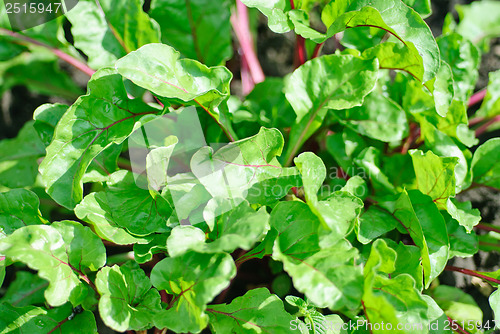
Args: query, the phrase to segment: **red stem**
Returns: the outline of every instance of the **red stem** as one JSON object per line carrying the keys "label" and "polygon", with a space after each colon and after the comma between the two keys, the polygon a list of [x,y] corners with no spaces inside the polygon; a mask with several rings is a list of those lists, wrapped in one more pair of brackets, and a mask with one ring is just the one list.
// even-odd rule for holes
{"label": "red stem", "polygon": [[445,270],[450,271],[460,272],[460,273],[484,279],[485,280],[493,283],[500,284],[500,280],[486,276],[475,271],[463,268],[461,268],[453,266],[447,266],[446,265]]}
{"label": "red stem", "polygon": [[325,43],[321,43],[316,45],[312,55],[311,59],[313,59],[319,56],[320,53],[324,44]]}
{"label": "red stem", "polygon": [[457,326],[457,329],[454,331],[461,334],[468,334],[470,333],[463,328],[453,319],[448,316],[447,317],[448,321],[453,324]]}
{"label": "red stem", "polygon": [[236,0],[236,6],[237,12],[232,14],[230,19],[232,26],[240,45],[241,50],[240,52],[241,56],[245,58],[249,71],[254,83],[261,83],[265,78],[262,68],[255,52],[253,38],[250,32],[248,14],[248,9],[240,0]]}
{"label": "red stem", "polygon": [[66,53],[58,49],[36,40],[18,33],[9,30],[4,28],[0,28],[0,32],[2,33],[23,41],[32,44],[46,48],[62,60],[73,66],[82,72],[90,76],[92,76],[96,71],[92,69],[89,66]]}
{"label": "red stem", "polygon": [[475,133],[476,137],[480,136],[481,135],[488,130],[489,127],[494,124],[498,122],[500,122],[500,115],[499,115],[497,116],[496,116],[485,123],[478,128],[476,129]]}
{"label": "red stem", "polygon": [[492,226],[483,224],[484,223],[480,223],[475,226],[478,230],[479,229],[487,231],[495,232],[500,234],[500,228],[496,228]]}
{"label": "red stem", "polygon": [[479,103],[485,98],[487,91],[486,89],[482,89],[471,96],[470,101],[469,99],[468,107],[471,107]]}
{"label": "red stem", "polygon": [[296,37],[296,63],[297,67],[303,64],[307,61],[307,54],[305,44],[305,40],[302,36],[298,35]]}

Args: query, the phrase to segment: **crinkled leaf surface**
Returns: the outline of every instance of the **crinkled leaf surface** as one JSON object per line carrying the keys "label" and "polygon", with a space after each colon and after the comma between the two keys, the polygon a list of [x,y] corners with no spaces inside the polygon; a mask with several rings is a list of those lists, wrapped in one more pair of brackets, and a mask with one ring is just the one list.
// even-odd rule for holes
{"label": "crinkled leaf surface", "polygon": [[406,115],[403,109],[397,104],[388,98],[377,92],[373,92],[366,96],[362,106],[334,112],[335,117],[339,119],[341,123],[362,135],[386,142],[392,142],[401,140],[408,135],[408,125]]}
{"label": "crinkled leaf surface", "polygon": [[121,170],[111,175],[109,180],[106,185],[105,193],[106,201],[110,211],[109,213],[113,218],[116,224],[124,228],[133,235],[142,236],[157,232],[159,233],[167,231],[166,223],[171,214],[173,209],[171,204],[157,192],[153,197],[148,190],[140,188],[136,183],[132,172]]}
{"label": "crinkled leaf surface", "polygon": [[401,1],[395,0],[359,0],[353,1],[344,0],[332,2],[326,7],[322,14],[322,20],[328,28],[327,37],[331,36],[346,29],[351,28],[371,26],[380,28],[390,33],[400,40],[410,51],[413,58],[417,59],[419,63],[423,64],[425,71],[418,79],[425,82],[433,78],[436,74],[440,66],[439,53],[439,49],[429,28],[420,15]]}
{"label": "crinkled leaf surface", "polygon": [[[307,62],[285,79],[285,93],[297,116],[296,124],[292,126],[286,154],[288,158],[284,165],[290,164],[292,157],[302,145],[321,125],[328,109],[343,109],[361,105],[365,96],[374,88],[377,76],[378,68],[377,61],[373,59],[368,60],[351,55],[326,55]],[[314,77],[315,82],[320,82],[320,85],[311,85],[310,77]]]}
{"label": "crinkled leaf surface", "polygon": [[293,318],[290,314],[285,311],[282,301],[276,295],[272,294],[265,288],[257,288],[249,291],[244,295],[233,300],[230,304],[214,305],[209,306],[207,310],[210,320],[210,326],[214,333],[233,333],[237,334],[250,333],[259,333],[266,332],[279,334],[290,333],[290,325]]}
{"label": "crinkled leaf surface", "polygon": [[47,310],[43,308],[29,306],[20,308],[16,308],[6,304],[0,304],[0,312],[2,315],[0,322],[0,329],[2,334],[10,333],[14,334],[31,333],[49,334],[52,333],[75,334],[82,333],[97,334],[97,325],[93,314],[89,311],[84,311],[81,313],[75,314],[71,320],[68,319],[72,313],[72,306],[68,304],[55,308]]}
{"label": "crinkled leaf surface", "polygon": [[268,19],[268,23],[269,27],[273,32],[278,33],[284,33],[290,31],[293,27],[293,26],[289,19],[285,9],[290,10],[289,2],[285,0],[241,0],[246,6],[259,9]]}
{"label": "crinkled leaf surface", "polygon": [[472,94],[479,75],[478,71],[480,62],[480,53],[476,46],[462,36],[456,33],[451,33],[438,38],[437,41],[440,51],[441,57],[451,68],[453,74],[454,84],[454,97],[464,102],[468,100]]}
{"label": "crinkled leaf surface", "polygon": [[35,225],[23,227],[17,230],[9,236],[0,240],[0,253],[13,260],[24,262],[31,268],[38,271],[39,276],[49,281],[49,285],[45,292],[45,297],[50,305],[57,306],[64,304],[68,299],[72,291],[81,284],[79,277],[84,271],[88,269],[95,271],[104,265],[106,260],[105,248],[100,239],[87,227],[75,222],[65,221],[54,223],[50,226],[42,225]]}
{"label": "crinkled leaf surface", "polygon": [[224,201],[218,201],[214,198],[207,206],[204,213],[205,217],[210,215],[206,221],[212,220],[213,224],[212,232],[208,232],[206,238],[204,231],[192,226],[178,226],[173,229],[170,236],[167,241],[168,250],[171,256],[177,256],[189,250],[193,250],[202,253],[232,252],[238,248],[249,250],[256,242],[261,241],[263,237],[269,228],[269,216],[264,207],[256,211],[250,207],[246,201],[243,202],[231,211],[231,204]]}
{"label": "crinkled leaf surface", "polygon": [[408,233],[416,245],[419,249],[421,255],[424,274],[425,284],[427,286],[431,283],[429,279],[431,272],[431,263],[429,253],[429,249],[424,234],[422,226],[415,212],[408,194],[406,190],[395,196],[393,199],[380,203],[381,207],[389,212],[399,223],[397,226],[400,231]]}
{"label": "crinkled leaf surface", "polygon": [[446,224],[436,205],[433,201],[431,197],[423,194],[417,190],[411,190],[408,193],[416,216],[422,227],[423,234],[428,248],[431,271],[429,274],[429,280],[431,281],[438,276],[444,269],[449,257],[449,247],[450,249],[448,234]]}
{"label": "crinkled leaf surface", "polygon": [[124,228],[118,225],[111,213],[112,212],[105,193],[101,192],[88,194],[75,208],[75,213],[77,217],[92,225],[97,235],[104,239],[112,242],[116,244],[124,245],[137,243],[141,244],[149,242],[149,237],[140,237],[132,235]]}
{"label": "crinkled leaf surface", "polygon": [[230,17],[230,1],[226,0],[216,2],[208,0],[156,0],[151,2],[151,9],[150,14],[153,19],[160,23],[162,38],[164,43],[172,46],[187,58],[196,59],[209,66],[221,65],[232,56],[231,32]]}
{"label": "crinkled leaf surface", "polygon": [[[334,310],[345,308],[353,310],[359,307],[362,283],[361,268],[353,264],[358,255],[357,251],[347,241],[343,240],[337,243],[327,244],[323,250],[318,233],[320,224],[318,218],[312,213],[307,205],[299,202],[282,202],[275,207],[271,215],[271,226],[279,232],[273,250],[273,259],[283,262],[284,269],[292,277],[295,288],[305,294],[310,301],[321,307],[328,307]],[[334,236],[334,241],[339,239]]]}
{"label": "crinkled leaf surface", "polygon": [[171,47],[163,44],[148,44],[122,58],[116,62],[115,67],[119,73],[139,86],[145,88],[158,95],[167,98],[180,100],[184,103],[196,104],[208,109],[215,109],[229,94],[229,84],[232,78],[231,72],[226,67],[208,67],[194,60],[188,59],[179,59],[180,54]]}
{"label": "crinkled leaf surface", "polygon": [[136,262],[128,262],[122,266],[104,267],[98,273],[96,279],[96,286],[101,296],[99,303],[99,312],[105,324],[118,331],[133,330],[140,330],[151,327],[155,318],[160,310],[160,296],[157,290],[153,288],[149,279]]}
{"label": "crinkled leaf surface", "polygon": [[177,332],[189,332],[198,333],[208,325],[208,316],[205,312],[207,304],[218,294],[228,286],[229,282],[236,274],[236,268],[230,255],[226,253],[203,254],[190,251],[180,256],[165,259],[159,262],[153,269],[151,273],[151,281],[158,290],[165,290],[168,294],[172,294],[174,299],[169,308],[158,313],[155,319],[155,325],[159,328],[168,328]]}
{"label": "crinkled leaf surface", "polygon": [[[388,247],[384,240],[379,239],[374,242],[368,259],[364,269],[364,279],[363,308],[367,317],[372,324],[391,323],[393,327],[393,332],[406,333],[422,333],[421,329],[413,329],[403,331],[398,329],[397,325],[401,323],[418,323],[423,325],[425,334],[428,330],[427,325],[428,321],[427,316],[427,304],[420,293],[415,287],[415,282],[413,278],[406,274],[400,274],[396,276],[386,277],[394,271],[397,254],[392,248]],[[373,331],[383,333],[385,330],[377,330]]]}
{"label": "crinkled leaf surface", "polygon": [[448,157],[442,158],[437,156],[432,151],[428,151],[424,154],[422,151],[415,150],[410,151],[417,180],[417,188],[423,193],[429,195],[438,206],[438,208],[446,209],[446,202],[449,197],[455,195],[455,179],[454,170],[458,159],[454,157]]}
{"label": "crinkled leaf surface", "polygon": [[47,154],[39,168],[48,194],[58,203],[68,208],[73,208],[82,200],[83,190],[82,178],[92,160],[105,149],[114,143],[122,143],[132,132],[136,121],[145,114],[153,114],[159,112],[141,101],[130,100],[127,96],[122,77],[113,70],[109,69],[103,69],[94,74],[89,83],[89,89],[88,94],[81,97],[68,109],[59,122],[56,128],[53,141],[47,148]]}

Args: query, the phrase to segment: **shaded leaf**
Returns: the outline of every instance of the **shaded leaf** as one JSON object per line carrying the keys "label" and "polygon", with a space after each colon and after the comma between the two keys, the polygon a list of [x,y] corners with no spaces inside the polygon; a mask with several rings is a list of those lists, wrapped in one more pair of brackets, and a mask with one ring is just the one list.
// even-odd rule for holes
{"label": "shaded leaf", "polygon": [[18,229],[30,225],[35,225],[44,224],[48,222],[41,216],[39,209],[39,200],[36,194],[29,190],[23,189],[14,189],[7,192],[0,193],[0,239],[9,235]]}
{"label": "shaded leaf", "polygon": [[230,1],[227,0],[216,2],[204,0],[156,0],[151,2],[151,9],[150,14],[153,19],[160,23],[162,39],[163,43],[170,45],[177,50],[187,58],[196,59],[209,66],[221,65],[232,56],[231,32],[230,17]]}
{"label": "shaded leaf", "polygon": [[75,47],[83,51],[89,58],[88,63],[92,68],[97,69],[107,66],[113,65],[116,60],[146,44],[160,42],[160,30],[158,24],[143,11],[143,0],[126,1],[102,0],[97,1],[81,0],[75,7],[65,15],[72,24],[71,32],[73,36]]}

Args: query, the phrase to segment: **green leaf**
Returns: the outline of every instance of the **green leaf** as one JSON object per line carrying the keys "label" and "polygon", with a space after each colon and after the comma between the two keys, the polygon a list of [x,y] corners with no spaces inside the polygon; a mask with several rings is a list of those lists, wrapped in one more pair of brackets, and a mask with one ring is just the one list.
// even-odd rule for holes
{"label": "green leaf", "polygon": [[320,217],[324,221],[331,231],[328,236],[330,242],[337,239],[340,240],[352,231],[355,223],[360,215],[364,202],[357,197],[346,191],[336,191],[325,200],[319,202],[317,207]]}
{"label": "green leaf", "polygon": [[95,318],[92,312],[88,311],[77,313],[69,304],[65,304],[64,306],[47,310],[47,311],[38,315],[19,328],[19,332],[13,332],[16,333],[36,333],[47,334],[59,332],[65,334],[76,334],[81,333],[98,334],[97,327]]}
{"label": "green leaf", "polygon": [[363,51],[362,56],[368,59],[374,58],[376,57],[379,61],[379,67],[382,69],[389,69],[405,71],[421,82],[425,70],[420,58],[415,56],[410,49],[403,45],[391,42],[386,42],[369,48]]}
{"label": "green leaf", "polygon": [[2,316],[0,319],[0,329],[2,334],[11,333],[17,334],[21,332],[17,329],[21,327],[27,323],[32,319],[36,317],[41,314],[45,314],[48,312],[40,307],[29,306],[21,307],[15,307],[7,303],[0,303],[0,313]]}
{"label": "green leaf", "polygon": [[418,218],[413,207],[408,193],[404,190],[403,192],[395,196],[391,199],[379,203],[380,207],[388,211],[399,223],[397,227],[400,232],[409,234],[415,244],[419,248],[422,261],[422,265],[424,273],[425,287],[428,287],[431,282],[429,278],[431,274],[431,262],[429,254],[429,249],[426,241],[421,223]]}
{"label": "green leaf", "polygon": [[225,253],[211,254],[203,254],[192,252],[188,252],[183,255],[162,260],[154,267],[151,273],[151,281],[156,288],[174,296],[169,308],[160,312],[155,318],[155,326],[159,328],[167,328],[176,332],[187,332],[198,333],[208,325],[208,316],[205,312],[207,304],[217,295],[228,286],[229,282],[236,274],[236,268],[230,255]]}
{"label": "green leaf", "polygon": [[103,266],[106,260],[105,248],[100,239],[87,227],[75,222],[65,221],[54,223],[50,226],[40,225],[35,225],[23,227],[17,230],[9,236],[0,240],[0,253],[13,260],[23,262],[33,269],[38,271],[39,276],[49,281],[49,285],[45,292],[45,297],[50,305],[57,306],[65,303],[74,289],[79,288],[81,284],[79,276],[87,280],[89,279],[83,276],[86,269],[94,271]]}
{"label": "green leaf", "polygon": [[292,23],[289,21],[287,13],[286,14],[285,9],[290,9],[286,0],[241,0],[245,5],[252,8],[256,8],[265,15],[268,19],[268,25],[271,30],[276,33],[284,33],[290,31],[293,27]]}
{"label": "green leaf", "polygon": [[[324,108],[337,109],[344,109],[362,105],[365,96],[373,89],[376,80],[377,66],[373,60],[367,60],[351,55],[327,55],[312,60],[301,66],[285,79],[285,93],[287,98],[297,115],[297,124],[308,114],[315,113]],[[321,86],[314,86],[310,85],[310,77],[314,73],[316,81],[324,83]],[[349,81],[349,85],[344,84]]]}
{"label": "green leaf", "polygon": [[18,271],[16,274],[15,279],[7,288],[7,290],[0,300],[0,302],[8,304],[15,307],[23,307],[31,305],[44,305],[45,301],[44,292],[49,283],[45,280],[27,271]]}
{"label": "green leaf", "polygon": [[402,0],[405,4],[412,8],[417,12],[424,18],[428,17],[432,12],[431,7],[431,1],[429,0]]}
{"label": "green leaf", "polygon": [[276,295],[272,294],[265,288],[259,288],[250,290],[244,295],[233,300],[230,304],[212,305],[207,309],[210,321],[210,327],[214,333],[233,333],[237,334],[250,333],[269,333],[282,334],[289,333],[291,324],[293,317],[285,311],[283,303]]}
{"label": "green leaf", "polygon": [[[173,229],[170,236],[167,241],[167,245],[170,256],[176,256],[181,255],[190,249],[200,253],[232,252],[238,248],[248,250],[257,242],[262,240],[269,227],[269,215],[263,207],[257,211],[253,210],[245,201],[231,211],[231,203],[214,199],[206,207],[204,214],[207,224],[215,225],[210,233],[209,231],[205,239],[205,233],[201,230],[192,226],[178,226]],[[214,203],[213,208],[211,203]]]}
{"label": "green leaf", "polygon": [[[351,55],[326,55],[307,62],[285,79],[285,93],[297,116],[296,123],[292,128],[285,160],[285,165],[289,165],[295,154],[302,145],[321,125],[328,109],[343,109],[361,105],[365,96],[374,88],[378,72],[377,61],[373,59],[368,60]],[[321,85],[310,85],[310,77],[314,77],[317,82],[321,82]]]}
{"label": "green leaf", "polygon": [[451,217],[457,221],[462,226],[466,229],[467,233],[470,233],[473,229],[481,220],[480,213],[478,209],[472,209],[472,205],[470,201],[466,202],[460,202],[454,198],[449,198],[447,202],[447,210]]}
{"label": "green leaf", "polygon": [[172,46],[187,58],[195,59],[209,66],[221,65],[232,56],[231,32],[230,17],[230,7],[231,3],[227,0],[216,2],[204,0],[156,0],[151,2],[151,9],[150,14],[153,19],[160,23],[162,39],[162,42]]}
{"label": "green leaf", "polygon": [[500,189],[500,138],[494,138],[487,141],[478,148],[477,149],[474,154],[471,166],[472,166],[473,178],[474,182],[482,185],[489,186]]}
{"label": "green leaf", "polygon": [[33,121],[28,121],[20,130],[16,138],[0,140],[0,185],[10,188],[19,188],[33,185],[38,174],[38,159],[45,154],[44,146],[38,137],[33,127]]}
{"label": "green leaf", "polygon": [[480,117],[492,117],[500,115],[500,93],[498,93],[500,90],[500,69],[499,71],[491,72],[489,74],[489,81],[486,95],[480,108],[476,113],[475,116]]}
{"label": "green leaf", "polygon": [[149,243],[145,244],[136,243],[133,245],[134,255],[134,259],[140,264],[148,262],[152,260],[154,254],[166,252],[167,248],[167,239],[170,235],[167,233],[163,233],[161,234],[154,234],[152,239]]}
{"label": "green leaf", "polygon": [[0,66],[0,91],[2,92],[19,85],[25,86],[31,91],[47,95],[55,95],[70,100],[76,99],[82,92],[80,87],[72,80],[68,74],[60,69],[56,56],[44,49],[40,49],[35,51],[23,53],[16,57],[4,62]]}
{"label": "green leaf", "polygon": [[171,47],[163,44],[150,44],[142,47],[117,61],[115,67],[119,73],[139,86],[148,89],[153,93],[166,98],[179,100],[183,103],[188,103],[199,105],[210,110],[215,109],[223,100],[229,96],[229,84],[232,78],[231,72],[225,67],[208,67],[194,60],[188,59],[179,59],[180,54]]}
{"label": "green leaf", "polygon": [[421,192],[430,196],[440,209],[446,209],[446,202],[449,197],[455,195],[455,169],[458,159],[453,157],[440,158],[431,151],[427,151],[425,154],[421,151],[417,150],[413,150],[409,152],[412,158],[414,168],[417,180],[417,187]]}
{"label": "green leaf", "polygon": [[460,20],[456,28],[458,33],[476,44],[482,43],[483,45],[487,45],[490,38],[500,35],[500,4],[496,1],[482,1],[480,2],[475,2],[469,5],[457,5],[455,8],[459,15]]}
{"label": "green leaf", "polygon": [[460,289],[452,286],[440,285],[430,291],[430,295],[449,317],[460,323],[462,321],[466,322],[472,320],[475,324],[477,321],[482,322],[483,316],[481,309],[478,306],[472,296],[471,296]]}
{"label": "green leaf", "polygon": [[135,243],[144,244],[150,241],[150,237],[140,237],[132,235],[124,228],[118,225],[111,213],[111,209],[109,205],[105,192],[99,192],[87,195],[75,208],[75,213],[77,217],[92,225],[94,230],[98,236],[104,239],[120,245],[135,244]]}
{"label": "green leaf", "polygon": [[71,30],[74,40],[75,47],[84,52],[89,58],[88,62],[90,67],[97,69],[107,66],[113,65],[116,60],[146,44],[160,42],[160,30],[158,24],[143,11],[143,0],[125,1],[100,0],[96,2],[88,0],[78,1],[74,9],[65,14],[72,26]]}
{"label": "green leaf", "polygon": [[73,209],[82,199],[83,189],[82,178],[89,165],[98,154],[114,143],[118,144],[124,141],[133,131],[136,120],[141,116],[159,112],[141,101],[130,100],[127,96],[122,77],[113,70],[109,69],[103,69],[95,73],[88,84],[89,90],[88,94],[81,97],[68,109],[57,125],[52,142],[47,148],[47,155],[40,165],[39,169],[46,187],[47,193],[57,202],[65,207]]}
{"label": "green leaf", "polygon": [[359,241],[364,244],[368,244],[373,240],[392,230],[396,228],[399,222],[388,212],[384,210],[377,206],[370,206],[366,211],[361,214],[357,228],[357,236]]}
{"label": "green leaf", "polygon": [[136,262],[128,262],[122,266],[104,267],[98,273],[96,279],[96,286],[101,296],[99,303],[99,312],[105,324],[114,329],[121,332],[127,330],[143,330],[151,327],[155,318],[160,310],[160,296],[157,290],[153,288],[149,279]]}
{"label": "green leaf", "polygon": [[431,268],[428,280],[431,281],[438,277],[445,267],[449,257],[449,247],[450,249],[448,234],[446,224],[436,205],[430,197],[417,190],[411,190],[408,193],[416,216],[422,228],[423,233],[428,249]]}
{"label": "green leaf", "polygon": [[330,37],[337,33],[345,30],[349,28],[364,27],[368,26],[377,27],[386,31],[393,35],[403,43],[410,51],[413,57],[419,59],[425,70],[423,76],[418,78],[421,82],[426,82],[435,76],[440,66],[439,54],[439,50],[430,30],[419,14],[399,0],[362,0],[350,1],[344,0],[332,2],[324,8],[322,15],[322,20],[328,28],[327,37]]}
{"label": "green leaf", "polygon": [[466,150],[462,150],[452,139],[437,129],[425,120],[420,121],[421,127],[421,135],[424,139],[427,148],[431,149],[433,153],[441,157],[453,157],[457,158],[457,163],[454,170],[455,178],[456,192],[466,189],[470,186],[472,176],[469,171],[469,163],[471,156],[470,152]]}
{"label": "green leaf", "polygon": [[27,189],[14,189],[7,192],[0,193],[0,239],[9,235],[18,229],[30,225],[38,225],[48,223],[41,215],[39,208],[39,200],[36,194]]}
{"label": "green leaf", "polygon": [[326,177],[326,168],[322,160],[312,152],[304,152],[294,159],[294,162],[297,168],[300,172],[305,193],[305,198],[307,203],[313,212],[322,220],[317,209],[318,203],[318,199],[317,195]]}
{"label": "green leaf", "polygon": [[55,129],[57,124],[67,110],[68,106],[60,103],[52,104],[47,103],[40,106],[34,111],[33,118],[35,121],[33,126],[45,147],[49,146],[49,145],[52,140]]}
{"label": "green leaf", "polygon": [[495,322],[496,321],[498,321],[500,314],[500,300],[499,291],[498,289],[492,293],[489,297],[489,303],[494,313]]}
{"label": "green leaf", "polygon": [[167,220],[170,216],[173,210],[172,204],[156,192],[154,196],[146,189],[141,189],[135,182],[134,175],[130,172],[125,170],[121,170],[110,175],[110,179],[107,183],[105,189],[106,201],[109,208],[109,213],[117,225],[124,228],[130,233],[137,236],[145,236],[152,233],[161,233],[167,231]]}
{"label": "green leaf", "polygon": [[246,97],[239,109],[233,113],[233,121],[236,125],[244,121],[245,129],[241,128],[244,126],[237,126],[235,131],[247,131],[246,125],[256,128],[254,132],[248,134],[252,135],[258,131],[259,125],[269,128],[275,127],[278,128],[289,127],[294,123],[296,116],[283,91],[284,87],[284,78],[267,77],[263,82],[256,84],[254,88]]}
{"label": "green leaf", "polygon": [[[320,242],[318,231],[320,225],[319,221],[306,204],[299,202],[280,202],[271,213],[271,226],[278,231],[278,237],[275,242],[273,253],[273,259],[283,262],[284,269],[292,278],[294,287],[299,291],[305,294],[310,301],[320,307],[328,307],[333,310],[338,310],[342,309],[353,310],[358,308],[360,304],[362,280],[360,267],[354,266],[354,262],[358,255],[357,250],[344,240],[337,243],[329,243],[328,235],[325,236],[325,245]],[[334,240],[339,240],[335,236]]]}
{"label": "green leaf", "polygon": [[405,323],[417,323],[422,324],[425,329],[428,325],[427,312],[427,304],[420,293],[415,287],[415,282],[412,277],[406,274],[400,274],[396,276],[386,277],[395,270],[396,252],[388,246],[381,238],[374,242],[368,259],[364,269],[364,274],[365,280],[363,298],[363,308],[366,316],[371,324],[391,323],[393,331],[401,333],[421,333],[418,328],[404,331],[398,330],[398,324]]}
{"label": "green leaf", "polygon": [[453,74],[454,84],[455,98],[466,103],[472,94],[479,76],[478,70],[480,63],[480,53],[476,46],[462,36],[456,33],[452,33],[439,37],[437,40],[442,60],[446,62],[451,68]]}
{"label": "green leaf", "polygon": [[358,166],[366,171],[375,188],[376,189],[383,193],[394,194],[396,191],[396,189],[383,170],[380,169],[381,152],[374,147],[368,147],[358,154],[354,161]]}
{"label": "green leaf", "polygon": [[326,147],[328,151],[333,157],[340,167],[345,171],[347,171],[354,166],[354,158],[360,154],[361,152],[367,145],[363,138],[357,133],[348,128],[344,128],[342,132],[336,133],[326,138]]}
{"label": "green leaf", "polygon": [[292,186],[297,186],[300,182],[299,175],[295,169],[283,169],[276,157],[281,155],[284,140],[282,134],[276,129],[261,128],[257,135],[228,144],[215,151],[209,147],[203,147],[194,154],[191,160],[191,169],[199,181],[214,198],[224,198],[234,200],[234,205],[238,205],[246,197],[250,203],[270,204],[284,197]]}
{"label": "green leaf", "polygon": [[362,106],[344,110],[340,110],[334,113],[335,118],[339,119],[341,123],[362,135],[386,142],[391,142],[400,141],[408,135],[408,124],[405,112],[401,107],[388,98],[378,93],[373,92],[367,95]]}
{"label": "green leaf", "polygon": [[442,211],[441,212],[446,222],[448,234],[450,242],[450,248],[449,257],[451,258],[455,256],[465,257],[469,257],[475,254],[479,251],[479,242],[478,237],[474,231],[467,231],[466,227],[462,225],[456,220],[451,217],[449,213]]}

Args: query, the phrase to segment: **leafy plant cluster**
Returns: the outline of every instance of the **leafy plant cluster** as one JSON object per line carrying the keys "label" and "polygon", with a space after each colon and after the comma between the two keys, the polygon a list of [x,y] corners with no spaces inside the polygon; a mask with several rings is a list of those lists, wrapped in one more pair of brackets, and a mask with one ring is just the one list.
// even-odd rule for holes
{"label": "leafy plant cluster", "polygon": [[[276,0],[209,1],[203,0],[154,0],[146,12],[141,0],[81,0],[72,11],[47,23],[22,32],[11,31],[5,14],[0,15],[0,92],[25,84],[30,90],[75,101],[70,106],[58,103],[40,105],[16,137],[0,141],[0,281],[5,280],[0,301],[0,333],[97,333],[96,316],[114,331],[198,333],[207,328],[214,333],[337,333],[388,332],[380,324],[408,333],[477,332],[494,328],[483,324],[483,315],[470,295],[455,287],[439,285],[439,277],[445,269],[478,277],[491,284],[489,302],[497,318],[500,313],[500,272],[480,272],[446,265],[450,259],[500,249],[499,228],[482,221],[478,210],[455,196],[474,187],[500,188],[500,138],[493,138],[476,147],[482,135],[497,128],[500,120],[500,72],[492,72],[487,90],[474,94],[482,54],[488,52],[491,38],[500,35],[500,2],[480,1],[458,7],[458,21],[449,13],[441,36],[435,38],[424,20],[432,12],[429,0]],[[247,5],[264,14],[273,33],[296,33],[296,70],[282,78],[265,78],[255,55]],[[151,140],[145,130],[160,119],[180,117],[185,110],[195,110],[205,144],[194,147],[182,136],[165,136],[145,144],[142,174],[135,173],[130,140],[134,133]],[[275,280],[266,287],[250,287],[238,297],[228,301],[227,293],[239,279],[240,266],[247,261],[271,267]],[[248,93],[243,99],[231,94],[232,73],[223,65],[233,56],[232,29],[241,55],[241,80]],[[60,65],[61,61],[90,76],[85,95]],[[331,38],[340,46],[333,54],[322,54],[322,46]],[[167,172],[181,152],[184,168],[173,174]],[[421,324],[423,328],[397,329],[399,324]],[[492,231],[478,236],[476,229]]]}

